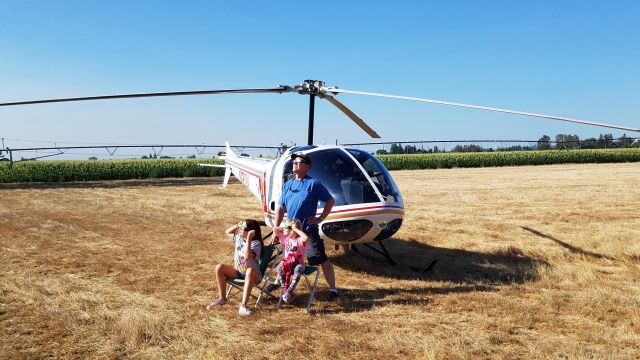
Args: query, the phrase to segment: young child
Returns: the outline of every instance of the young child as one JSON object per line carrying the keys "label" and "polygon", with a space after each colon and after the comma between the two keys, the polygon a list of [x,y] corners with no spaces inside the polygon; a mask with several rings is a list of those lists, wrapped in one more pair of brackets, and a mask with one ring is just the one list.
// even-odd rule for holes
{"label": "young child", "polygon": [[252,314],[247,307],[247,303],[253,286],[261,281],[262,277],[258,264],[258,261],[261,257],[263,245],[260,226],[256,220],[251,219],[247,219],[228,228],[224,233],[233,240],[235,249],[234,260],[234,266],[223,264],[217,264],[215,269],[218,286],[218,293],[219,297],[206,306],[207,310],[226,304],[226,283],[227,279],[245,279],[243,291],[242,301],[239,308],[239,314],[244,316]]}
{"label": "young child", "polygon": [[301,229],[301,222],[297,219],[292,219],[287,222],[283,229],[283,237],[281,240],[284,250],[283,258],[277,268],[278,275],[281,286],[282,294],[282,300],[289,304],[291,300],[293,292],[305,268],[304,255],[304,250],[307,244],[308,237]]}

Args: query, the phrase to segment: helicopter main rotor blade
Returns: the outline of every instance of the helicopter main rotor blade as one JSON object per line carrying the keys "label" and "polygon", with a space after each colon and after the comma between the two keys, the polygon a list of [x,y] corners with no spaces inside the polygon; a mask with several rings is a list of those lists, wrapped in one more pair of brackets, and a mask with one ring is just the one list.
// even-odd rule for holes
{"label": "helicopter main rotor blade", "polygon": [[380,138],[380,136],[372,129],[359,117],[344,105],[332,96],[326,94],[321,96],[323,98],[329,101],[329,102],[340,110],[357,124],[361,128],[369,135],[373,138]]}
{"label": "helicopter main rotor blade", "polygon": [[570,118],[541,114],[532,113],[482,106],[474,105],[452,102],[420,98],[377,93],[348,90],[337,88],[325,88],[326,92],[333,93],[344,93],[382,97],[405,100],[438,104],[445,105],[489,111],[506,113],[525,116],[554,120],[583,124],[629,131],[640,132],[640,129],[636,128],[632,128],[609,124],[588,121]]}
{"label": "helicopter main rotor blade", "polygon": [[190,91],[170,92],[146,93],[125,94],[113,95],[68,98],[48,99],[1,103],[0,106],[5,106],[28,105],[48,103],[68,102],[117,99],[155,97],[179,96],[202,95],[227,94],[240,93],[276,93],[291,92],[295,90],[285,86],[274,88],[235,89],[209,90]]}

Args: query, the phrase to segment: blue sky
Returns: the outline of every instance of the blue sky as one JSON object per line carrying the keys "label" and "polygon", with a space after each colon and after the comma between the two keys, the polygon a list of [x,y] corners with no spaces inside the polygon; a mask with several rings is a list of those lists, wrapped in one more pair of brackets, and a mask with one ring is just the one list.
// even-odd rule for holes
{"label": "blue sky", "polygon": [[[147,92],[266,87],[297,84],[306,79],[316,79],[346,89],[437,99],[640,127],[640,1],[461,1],[453,2],[391,1],[255,2],[201,1],[57,1],[3,0],[0,15],[0,102],[49,98]],[[0,108],[0,135],[10,147],[62,144],[221,144],[227,138],[234,144],[277,145],[283,142],[306,143],[308,98],[295,94],[238,94],[38,105]],[[585,138],[604,133],[623,135],[621,131],[443,106],[346,94],[336,97],[382,135],[381,141],[478,139],[536,139],[545,134],[570,133]],[[348,143],[374,141],[326,101],[316,103],[315,143]]]}

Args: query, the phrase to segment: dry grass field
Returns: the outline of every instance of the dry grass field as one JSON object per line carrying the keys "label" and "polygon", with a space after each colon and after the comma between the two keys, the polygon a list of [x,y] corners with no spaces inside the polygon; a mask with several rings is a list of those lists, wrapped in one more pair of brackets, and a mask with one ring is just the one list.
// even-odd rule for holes
{"label": "dry grass field", "polygon": [[0,357],[10,359],[35,358],[179,358],[245,359],[249,358],[358,359],[385,358],[454,359],[502,358],[617,359],[640,357],[640,164],[612,164],[408,171],[393,172],[407,202],[404,226],[386,246],[400,264],[392,268],[378,255],[363,247],[358,254],[330,249],[342,297],[336,302],[327,302],[327,288],[322,278],[310,316],[303,312],[306,287],[301,283],[295,302],[276,312],[274,300],[264,301],[249,319],[238,316],[237,298],[219,310],[204,310],[215,291],[213,264],[231,261],[232,247],[223,234],[226,227],[240,219],[262,217],[256,200],[235,180],[226,191],[219,189],[220,179],[184,179],[63,184],[0,184]]}

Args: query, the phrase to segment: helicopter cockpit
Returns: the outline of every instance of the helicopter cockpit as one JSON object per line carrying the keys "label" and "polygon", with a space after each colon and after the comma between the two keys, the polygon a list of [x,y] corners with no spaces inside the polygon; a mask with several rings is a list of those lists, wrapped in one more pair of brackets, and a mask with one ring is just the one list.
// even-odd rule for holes
{"label": "helicopter cockpit", "polygon": [[385,202],[393,202],[402,203],[402,199],[398,187],[395,183],[387,170],[380,161],[376,157],[365,151],[354,149],[346,149],[360,164],[365,170],[382,196]]}
{"label": "helicopter cockpit", "polygon": [[[400,192],[387,170],[375,157],[367,152],[355,149],[333,148],[309,152],[307,156],[311,157],[312,165],[308,175],[318,180],[327,188],[335,200],[336,206],[369,203],[389,202],[394,203],[402,203]],[[291,160],[287,160],[284,166],[284,182],[293,177]],[[324,203],[320,202],[319,208],[324,207]],[[381,196],[374,190],[374,185]],[[292,149],[293,152],[301,149]],[[366,170],[366,175],[362,170]],[[306,146],[305,150],[310,148]]]}

